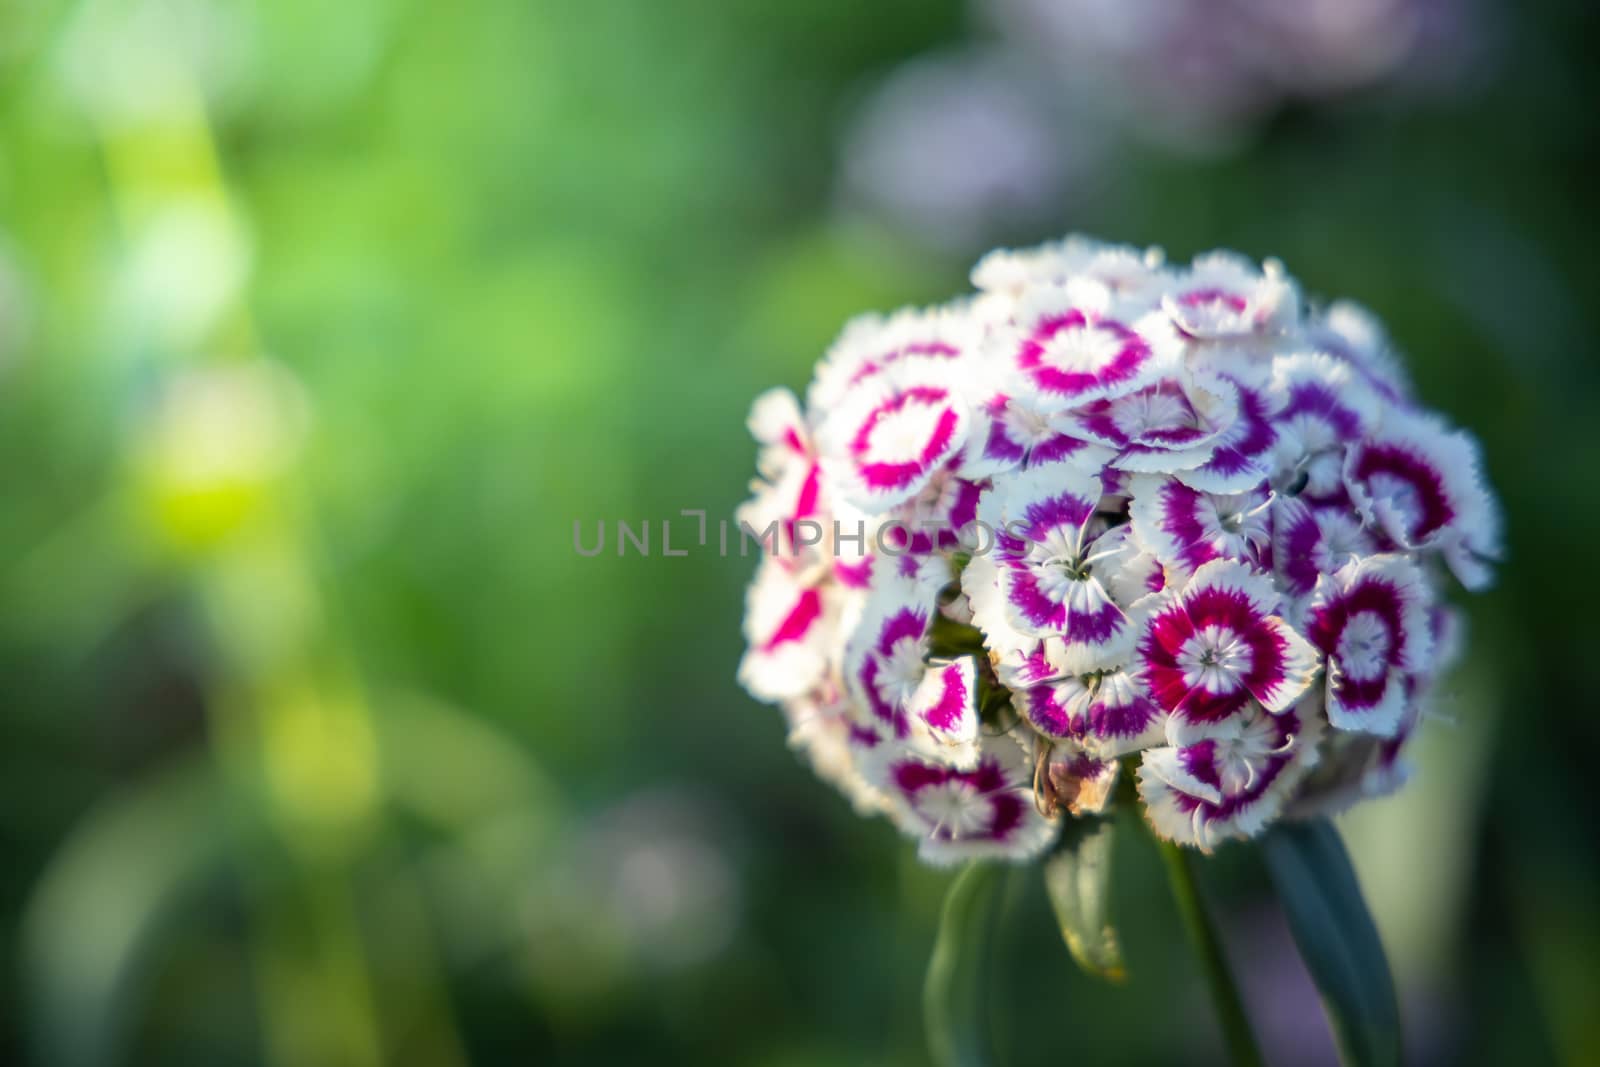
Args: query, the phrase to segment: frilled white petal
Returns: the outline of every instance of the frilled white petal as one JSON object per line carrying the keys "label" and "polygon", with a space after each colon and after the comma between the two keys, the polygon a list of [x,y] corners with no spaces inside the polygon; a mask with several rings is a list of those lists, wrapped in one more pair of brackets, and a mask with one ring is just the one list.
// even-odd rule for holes
{"label": "frilled white petal", "polygon": [[1350,365],[1386,402],[1403,406],[1410,404],[1411,384],[1380,323],[1367,309],[1351,301],[1341,300],[1332,303],[1319,315],[1312,317],[1306,324],[1305,334],[1312,347],[1335,356]]}
{"label": "frilled white petal", "polygon": [[1112,597],[1125,611],[1145,596],[1163,591],[1166,587],[1165,571],[1155,554],[1147,549],[1136,536],[1131,522],[1107,530],[1096,539],[1093,555],[1101,557],[1092,570]]}
{"label": "frilled white petal", "polygon": [[757,466],[765,476],[772,477],[771,466],[783,466],[789,457],[808,457],[811,453],[810,432],[797,400],[790,390],[781,387],[768,390],[759,395],[753,403],[746,427],[761,448]]}
{"label": "frilled white petal", "polygon": [[1084,726],[1081,742],[1088,751],[1102,759],[1111,759],[1161,743],[1166,735],[1167,715],[1149,695],[1141,678],[1123,669],[1098,676],[1084,712]]}
{"label": "frilled white petal", "polygon": [[991,547],[991,552],[973,556],[962,572],[960,579],[961,588],[970,605],[973,623],[985,634],[985,646],[996,659],[1019,659],[1032,655],[1040,648],[1041,640],[1037,635],[1016,630],[1008,621],[997,569]]}
{"label": "frilled white petal", "polygon": [[998,249],[983,256],[971,272],[971,283],[979,290],[1015,297],[1034,284],[1062,285],[1074,278],[1085,278],[1102,284],[1114,293],[1138,296],[1158,290],[1167,279],[1162,270],[1164,258],[1160,249],[1111,244],[1074,234],[1066,239],[1020,250]]}
{"label": "frilled white petal", "polygon": [[[879,814],[886,809],[887,801],[863,773],[858,757],[863,734],[844,688],[826,681],[804,695],[784,701],[781,706],[789,728],[788,739],[790,747],[803,754],[817,775],[837,788],[851,803],[857,813],[865,815]],[[867,734],[870,744],[878,743],[875,735]]]}
{"label": "frilled white petal", "polygon": [[739,681],[756,698],[771,701],[800,696],[820,683],[828,667],[830,650],[836,638],[837,605],[825,590],[802,580],[777,558],[764,559],[747,591],[744,632],[748,647],[739,666]]}
{"label": "frilled white petal", "polygon": [[968,655],[946,664],[936,665],[926,671],[919,686],[909,699],[906,710],[916,727],[912,737],[929,740],[933,746],[933,754],[941,761],[957,767],[972,767],[978,756],[979,720],[977,706],[977,678],[975,661]]}
{"label": "frilled white petal", "polygon": [[1041,853],[1055,837],[1059,823],[1038,813],[1033,798],[1033,742],[1008,734],[984,738],[976,766],[967,771],[929,763],[905,752],[877,766],[876,786],[889,798],[892,818],[903,833],[919,840],[919,857],[930,864],[945,866],[973,859],[1027,860]]}

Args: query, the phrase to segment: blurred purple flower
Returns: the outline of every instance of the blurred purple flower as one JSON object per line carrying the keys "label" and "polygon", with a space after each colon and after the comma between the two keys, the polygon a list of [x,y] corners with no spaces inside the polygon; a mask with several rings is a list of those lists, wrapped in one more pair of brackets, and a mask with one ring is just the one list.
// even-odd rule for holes
{"label": "blurred purple flower", "polygon": [[1376,87],[1448,83],[1477,52],[1479,12],[1475,0],[977,0],[980,14],[993,24],[1010,47],[1035,57],[1071,95],[1093,97],[1096,107],[1126,123],[1139,135],[1173,148],[1207,152],[1224,151],[1259,118],[1289,100],[1321,100]]}
{"label": "blurred purple flower", "polygon": [[1325,102],[1380,88],[1391,98],[1456,91],[1487,66],[1488,20],[1480,0],[973,0],[976,16],[999,36],[994,46],[926,55],[900,66],[872,91],[844,132],[839,182],[839,204],[935,247],[962,253],[1054,224],[1100,189],[1114,169],[1119,142],[1132,138],[1185,154],[1216,155],[1231,151],[1274,111],[1291,101]]}
{"label": "blurred purple flower", "polygon": [[925,56],[900,67],[874,91],[845,133],[840,196],[847,209],[863,210],[932,243],[964,252],[992,240],[993,235],[1039,223],[1098,170],[1105,151],[1097,130],[1060,105],[1057,93],[1041,91],[1039,77],[1025,69],[1021,56],[975,51]]}

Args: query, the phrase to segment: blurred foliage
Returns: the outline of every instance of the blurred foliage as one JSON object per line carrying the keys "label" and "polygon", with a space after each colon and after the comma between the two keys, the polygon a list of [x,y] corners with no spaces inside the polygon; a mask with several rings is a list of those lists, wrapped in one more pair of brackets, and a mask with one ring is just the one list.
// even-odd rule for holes
{"label": "blurred foliage", "polygon": [[[576,556],[571,523],[730,515],[752,466],[742,418],[751,396],[773,382],[797,386],[846,315],[940,297],[964,285],[964,257],[831,209],[839,130],[868,84],[901,60],[976,34],[958,3],[502,1],[463,5],[398,0],[87,0],[0,4],[0,457],[12,480],[0,500],[0,950],[0,1061],[47,1064],[372,1064],[726,1062],[771,1065],[924,1062],[917,993],[948,875],[920,869],[886,825],[860,822],[785,751],[781,721],[733,685],[746,559]],[[1542,1],[1501,9],[1495,66],[1458,98],[1399,105],[1372,96],[1281,114],[1240,152],[1205,162],[1133,157],[1090,199],[1063,203],[1053,228],[1166,245],[1176,258],[1219,245],[1280,256],[1311,290],[1367,302],[1406,348],[1424,398],[1479,434],[1510,519],[1511,556],[1498,591],[1471,604],[1471,652],[1449,725],[1433,729],[1413,789],[1352,816],[1347,829],[1402,982],[1408,1034],[1420,1062],[1598,1061],[1599,873],[1583,757],[1598,744],[1589,658],[1600,637],[1573,570],[1600,536],[1597,361],[1581,314],[1599,298],[1592,246],[1596,73],[1590,8]],[[993,1010],[1004,1062],[1168,1062],[1220,1054],[1151,848],[1126,847],[1115,858],[1129,985],[1102,989],[1080,976],[1063,949],[1035,871],[1010,875]],[[1206,871],[1258,1013],[1267,1043],[1314,1062],[1311,996],[1248,851],[1229,848]]]}

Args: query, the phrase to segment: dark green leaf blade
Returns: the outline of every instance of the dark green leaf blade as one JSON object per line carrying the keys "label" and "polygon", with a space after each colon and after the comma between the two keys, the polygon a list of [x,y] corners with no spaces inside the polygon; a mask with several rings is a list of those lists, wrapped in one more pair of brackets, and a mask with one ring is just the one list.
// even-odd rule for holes
{"label": "dark green leaf blade", "polygon": [[1115,824],[1108,818],[1069,819],[1063,830],[1061,841],[1044,863],[1044,879],[1050,901],[1069,952],[1082,969],[1089,975],[1119,983],[1126,980],[1126,969],[1116,931],[1110,916],[1112,864]]}
{"label": "dark green leaf blade", "polygon": [[983,1067],[988,1061],[988,1040],[984,1002],[986,945],[999,896],[1000,872],[996,865],[973,862],[951,883],[943,905],[940,926],[925,978],[923,997],[924,1025],[932,1061],[939,1067]]}
{"label": "dark green leaf blade", "polygon": [[1352,1067],[1373,1067],[1398,1064],[1401,1059],[1400,1021],[1396,992],[1379,935],[1363,899],[1357,879],[1337,830],[1326,819],[1312,822],[1280,824],[1263,839],[1263,855],[1295,941],[1318,989],[1343,1062]]}

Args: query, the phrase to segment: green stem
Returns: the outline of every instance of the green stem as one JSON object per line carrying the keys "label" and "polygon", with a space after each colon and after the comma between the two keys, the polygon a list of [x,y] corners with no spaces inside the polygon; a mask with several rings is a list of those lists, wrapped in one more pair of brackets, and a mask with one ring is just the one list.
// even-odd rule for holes
{"label": "green stem", "polygon": [[1192,947],[1198,957],[1209,988],[1232,1063],[1239,1067],[1261,1067],[1263,1061],[1215,927],[1206,911],[1198,890],[1191,858],[1182,848],[1170,842],[1162,841],[1158,844],[1166,864],[1169,882]]}
{"label": "green stem", "polygon": [[994,863],[973,862],[950,885],[942,910],[940,927],[926,975],[923,992],[924,1024],[930,1055],[936,1067],[984,1067],[992,1062],[987,1012],[988,968],[1003,879],[1003,871]]}

